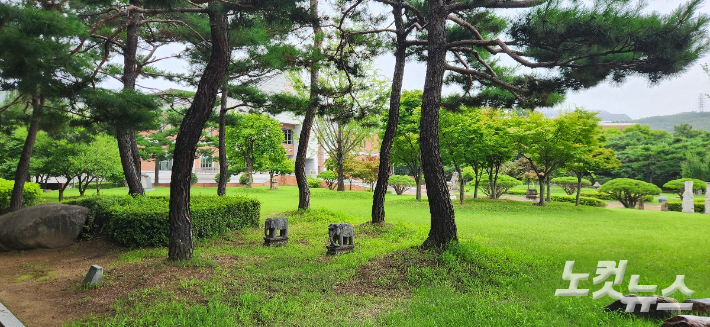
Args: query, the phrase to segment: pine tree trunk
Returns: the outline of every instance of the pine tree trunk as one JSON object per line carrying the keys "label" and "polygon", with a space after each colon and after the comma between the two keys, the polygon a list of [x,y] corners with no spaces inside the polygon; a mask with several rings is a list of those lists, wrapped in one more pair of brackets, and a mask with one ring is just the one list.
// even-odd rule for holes
{"label": "pine tree trunk", "polygon": [[136,164],[132,149],[132,138],[135,138],[135,132],[130,129],[117,129],[117,133],[116,135],[124,176],[128,185],[130,195],[136,196],[145,194],[140,178],[140,171],[136,169]]}
{"label": "pine tree trunk", "polygon": [[228,170],[226,152],[226,125],[227,103],[228,98],[227,87],[227,78],[223,82],[222,88],[221,103],[219,117],[218,151],[219,155],[220,177],[218,183],[218,188],[217,190],[218,196],[222,196],[226,195],[226,186],[228,179]]}
{"label": "pine tree trunk", "polygon": [[439,113],[441,102],[441,96],[446,60],[447,50],[445,46],[446,38],[445,31],[447,12],[443,1],[434,0],[429,2],[428,49],[427,67],[422,100],[420,127],[420,151],[427,192],[431,218],[431,228],[427,239],[422,246],[426,248],[441,248],[452,242],[457,241],[457,231],[455,221],[454,212],[444,174],[439,147]]}
{"label": "pine tree trunk", "polygon": [[32,96],[32,105],[33,111],[27,136],[23,147],[15,174],[14,184],[11,196],[9,211],[12,212],[23,208],[23,195],[25,182],[27,181],[27,176],[29,173],[30,162],[36,139],[40,126],[40,122],[43,112],[44,99],[38,95]]}
{"label": "pine tree trunk", "polygon": [[[310,66],[310,97],[308,107],[306,111],[300,135],[299,142],[295,164],[295,172],[297,183],[299,190],[299,200],[298,209],[308,209],[310,206],[310,191],[308,184],[305,168],[305,163],[307,155],[308,144],[315,115],[318,104],[318,85],[319,71],[318,64],[314,62]],[[314,47],[318,53],[322,48],[322,39],[319,34],[323,33],[319,22],[315,22],[313,27],[314,33]],[[318,18],[318,0],[310,0],[310,9],[313,16]]]}
{"label": "pine tree trunk", "polygon": [[153,183],[154,185],[158,185],[159,183],[160,162],[156,159],[155,162],[154,180]]}
{"label": "pine tree trunk", "polygon": [[[129,194],[134,195],[143,195],[145,194],[141,181],[140,157],[135,136],[135,131],[129,128],[117,127],[116,134],[124,175],[129,188]],[[128,15],[128,23],[126,29],[126,41],[123,49],[124,67],[122,79],[124,90],[134,90],[138,74],[136,57],[138,45],[138,30],[141,18],[141,14],[135,11],[130,11]],[[136,0],[131,0],[130,3],[134,6],[138,4]]]}
{"label": "pine tree trunk", "polygon": [[173,260],[190,260],[193,253],[193,244],[190,214],[190,181],[197,144],[201,137],[203,128],[211,113],[216,99],[216,95],[223,80],[228,65],[229,51],[227,35],[227,18],[225,14],[218,11],[215,4],[209,3],[209,14],[212,50],[210,58],[200,80],[194,99],[181,124],[176,141],[173,168],[170,187],[169,212],[170,233],[168,259]]}
{"label": "pine tree trunk", "polygon": [[[385,222],[385,197],[387,193],[392,147],[397,130],[398,123],[402,88],[406,56],[406,34],[403,33],[404,28],[403,23],[401,7],[394,7],[393,12],[396,30],[398,31],[397,36],[397,43],[395,53],[395,64],[391,89],[388,121],[381,145],[380,154],[380,162],[378,171],[378,175],[373,197],[372,214],[372,224]],[[421,199],[419,183],[417,189],[419,196],[416,198]]]}

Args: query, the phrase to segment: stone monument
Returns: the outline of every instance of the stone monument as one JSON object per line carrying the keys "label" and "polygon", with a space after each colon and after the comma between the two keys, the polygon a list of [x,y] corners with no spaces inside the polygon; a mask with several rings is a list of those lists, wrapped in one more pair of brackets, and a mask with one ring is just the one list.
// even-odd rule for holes
{"label": "stone monument", "polygon": [[706,214],[710,214],[710,182],[707,182],[706,184],[705,203],[705,212]]}
{"label": "stone monument", "polygon": [[141,183],[144,190],[153,190],[152,185],[152,179],[147,175],[141,175]]}
{"label": "stone monument", "polygon": [[694,201],[693,186],[693,182],[692,180],[690,181],[685,181],[684,186],[684,190],[682,204],[682,212],[685,213],[694,213]]}
{"label": "stone monument", "polygon": [[333,255],[347,253],[352,252],[354,247],[354,231],[353,226],[347,223],[339,223],[337,224],[330,224],[328,228],[330,245],[326,246],[328,255]]}
{"label": "stone monument", "polygon": [[264,246],[275,246],[286,245],[288,238],[288,222],[285,218],[281,217],[266,218],[264,232],[265,233],[264,242]]}
{"label": "stone monument", "polygon": [[638,202],[637,203],[637,208],[640,210],[644,210],[644,202],[643,198],[639,198]]}
{"label": "stone monument", "polygon": [[92,265],[83,281],[84,286],[89,287],[102,283],[103,272],[103,268],[100,266],[96,265]]}
{"label": "stone monument", "polygon": [[454,171],[451,178],[450,183],[451,181],[451,191],[458,191],[459,189],[459,177],[458,172]]}

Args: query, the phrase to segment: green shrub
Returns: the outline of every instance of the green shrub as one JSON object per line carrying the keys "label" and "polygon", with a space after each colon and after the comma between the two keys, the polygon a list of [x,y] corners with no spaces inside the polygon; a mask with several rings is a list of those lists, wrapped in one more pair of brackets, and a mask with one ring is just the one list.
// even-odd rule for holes
{"label": "green shrub", "polygon": [[[602,200],[594,198],[580,196],[580,205],[599,207],[606,207],[607,203]],[[568,195],[552,195],[551,197],[552,201],[563,202],[576,203],[576,196]]]}
{"label": "green shrub", "polygon": [[526,195],[527,190],[511,189],[510,189],[506,191],[505,190],[504,194],[515,195]]}
{"label": "green shrub", "polygon": [[191,178],[190,182],[192,186],[193,185],[197,183],[198,181],[198,177],[196,173],[191,173]]}
{"label": "green shrub", "polygon": [[656,185],[642,181],[626,178],[618,178],[607,182],[599,188],[599,192],[608,193],[616,200],[622,203],[627,208],[631,208],[635,207],[639,199],[645,196],[652,195],[650,196],[661,194],[661,189],[656,186]]}
{"label": "green shrub", "polygon": [[214,179],[216,183],[219,183],[220,175],[220,173],[216,173]]}
{"label": "green shrub", "polygon": [[[558,177],[551,180],[552,183],[558,185],[563,188],[566,194],[571,195],[575,194],[577,190],[577,186],[578,182],[577,177]],[[582,187],[586,186],[590,186],[592,185],[590,181],[586,179],[581,180]]]}
{"label": "green shrub", "polygon": [[[31,206],[39,203],[42,192],[39,184],[30,182],[26,182],[24,186],[23,197],[23,206]],[[0,178],[0,214],[4,213],[9,210],[12,191],[14,185],[14,181],[7,180]]]}
{"label": "green shrub", "polygon": [[[673,211],[682,212],[682,202],[668,202],[668,207],[669,211]],[[694,203],[695,213],[704,213],[705,207],[704,201],[695,201]]]}
{"label": "green shrub", "polygon": [[411,187],[416,185],[415,181],[412,177],[404,175],[393,175],[388,178],[388,184],[393,187],[397,195],[401,195],[405,191]]}
{"label": "green shrub", "polygon": [[318,174],[317,177],[318,178],[326,182],[327,187],[332,190],[336,187],[337,178],[337,174],[333,171],[331,171],[327,170],[329,171],[324,171]]}
{"label": "green shrub", "polygon": [[[90,211],[90,227],[93,233],[105,233],[113,240],[128,247],[157,246],[168,245],[169,229],[168,197],[139,197],[133,198],[129,196],[96,196],[64,202],[79,205],[86,206]],[[209,238],[231,230],[257,226],[260,212],[260,204],[257,200],[244,197],[224,196],[200,196],[191,198],[191,219],[194,238]]]}
{"label": "green shrub", "polygon": [[[588,192],[582,191],[580,195],[586,197],[599,199],[601,200],[616,201],[616,200],[613,195],[609,194],[610,193],[596,192]],[[644,202],[649,202],[653,201],[654,197],[653,195],[645,195],[641,198],[643,198]]]}
{"label": "green shrub", "polygon": [[678,179],[672,180],[664,184],[663,187],[664,188],[672,190],[676,192],[682,200],[685,189],[685,184],[684,186],[685,181],[693,181],[693,192],[700,190],[704,190],[706,186],[705,182],[701,180],[697,179],[689,178],[682,178]]}
{"label": "green shrub", "polygon": [[[507,192],[511,188],[522,184],[522,182],[512,177],[507,175],[502,174],[497,176],[495,198],[499,198],[502,194]],[[480,186],[485,194],[490,196],[492,193],[489,180],[485,178],[480,181],[479,188]]]}
{"label": "green shrub", "polygon": [[240,176],[239,181],[239,183],[243,185],[247,185],[248,181],[248,177],[246,173],[242,173]]}
{"label": "green shrub", "polygon": [[321,180],[317,178],[311,178],[310,176],[307,180],[309,188],[320,188],[321,186]]}

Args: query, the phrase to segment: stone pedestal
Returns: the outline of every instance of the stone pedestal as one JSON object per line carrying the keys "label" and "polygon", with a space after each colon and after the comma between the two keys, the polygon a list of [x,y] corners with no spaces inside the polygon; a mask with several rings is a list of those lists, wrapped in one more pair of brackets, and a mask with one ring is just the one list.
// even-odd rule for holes
{"label": "stone pedestal", "polygon": [[669,211],[668,204],[667,200],[661,200],[661,211]]}
{"label": "stone pedestal", "polygon": [[685,213],[694,213],[694,202],[693,185],[693,181],[685,181],[684,185],[684,189],[682,205],[682,212]]}
{"label": "stone pedestal", "polygon": [[278,246],[285,245],[288,240],[288,221],[283,217],[270,217],[265,220],[264,236],[264,246]]}
{"label": "stone pedestal", "polygon": [[705,203],[705,212],[706,214],[710,214],[710,182],[707,182],[706,184]]}
{"label": "stone pedestal", "polygon": [[641,198],[638,200],[637,207],[640,210],[644,210],[644,203],[643,198]]}
{"label": "stone pedestal", "polygon": [[267,246],[281,246],[287,244],[288,238],[287,236],[277,236],[279,237],[274,237],[272,238],[268,237],[264,237],[264,245]]}
{"label": "stone pedestal", "polygon": [[334,245],[328,245],[330,246],[326,246],[327,250],[327,255],[336,255],[348,253],[353,252],[354,246],[355,245],[344,245],[340,246]]}

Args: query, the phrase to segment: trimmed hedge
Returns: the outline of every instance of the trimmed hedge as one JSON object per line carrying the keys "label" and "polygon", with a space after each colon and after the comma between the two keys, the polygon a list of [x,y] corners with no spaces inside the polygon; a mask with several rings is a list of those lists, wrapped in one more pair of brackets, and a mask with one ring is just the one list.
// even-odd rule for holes
{"label": "trimmed hedge", "polygon": [[[599,199],[587,197],[580,196],[580,205],[599,207],[606,207],[607,203],[604,201]],[[576,196],[572,195],[552,195],[550,200],[557,202],[563,202],[576,203]]]}
{"label": "trimmed hedge", "polygon": [[[93,234],[101,233],[105,234],[118,243],[132,248],[147,246],[164,246],[168,244],[169,230],[168,197],[139,197],[133,198],[129,196],[96,196],[83,199],[71,200],[64,203],[86,206],[90,211],[88,228]],[[260,204],[258,200],[244,197],[226,196],[202,196],[191,198],[191,219],[194,238],[209,238],[231,230],[257,226],[260,214]]]}
{"label": "trimmed hedge", "polygon": [[[31,206],[39,203],[42,191],[38,183],[26,182],[24,186],[23,197],[23,206]],[[0,214],[4,213],[9,209],[12,192],[14,185],[14,181],[4,179],[0,178]]]}
{"label": "trimmed hedge", "polygon": [[[581,197],[592,198],[601,200],[616,201],[610,194],[606,193],[590,191],[582,191],[580,194]],[[505,194],[514,195],[525,195],[527,191],[523,190],[519,190],[509,190],[505,192]],[[644,202],[649,202],[653,201],[654,197],[653,195],[647,195],[643,197]]]}
{"label": "trimmed hedge", "polygon": [[[671,211],[682,212],[682,202],[668,202],[668,207],[670,212]],[[695,201],[694,203],[695,213],[704,213],[705,211],[704,212],[705,207],[704,200],[700,201]]]}

